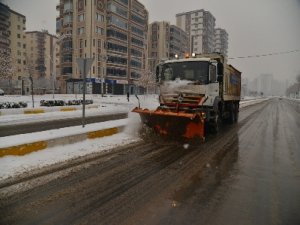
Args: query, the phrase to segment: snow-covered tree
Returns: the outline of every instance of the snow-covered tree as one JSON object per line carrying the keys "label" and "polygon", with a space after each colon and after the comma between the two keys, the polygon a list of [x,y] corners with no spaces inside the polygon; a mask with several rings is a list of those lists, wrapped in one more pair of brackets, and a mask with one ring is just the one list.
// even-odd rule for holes
{"label": "snow-covered tree", "polygon": [[155,82],[155,74],[149,71],[145,71],[142,75],[138,82],[138,85],[144,87],[146,90],[147,95],[148,93],[149,88],[155,88],[156,83]]}
{"label": "snow-covered tree", "polygon": [[9,51],[2,49],[0,49],[0,79],[5,80],[3,79],[8,79],[12,77],[16,71],[15,67],[14,67],[12,59],[11,54]]}

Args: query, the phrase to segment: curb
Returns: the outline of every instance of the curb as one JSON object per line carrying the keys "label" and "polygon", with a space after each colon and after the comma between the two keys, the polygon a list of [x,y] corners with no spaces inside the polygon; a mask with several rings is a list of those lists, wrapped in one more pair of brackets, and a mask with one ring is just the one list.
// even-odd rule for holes
{"label": "curb", "polygon": [[63,145],[71,144],[83,141],[89,139],[101,138],[104,137],[113,135],[123,131],[125,126],[118,126],[120,127],[115,127],[98,130],[94,131],[90,131],[85,133],[72,135],[65,137],[60,137],[47,140],[43,140],[35,142],[29,143],[13,146],[8,147],[0,148],[0,158],[6,156],[22,156],[33,152],[42,150],[48,148]]}
{"label": "curb", "polygon": [[[63,107],[50,107],[40,108],[24,109],[0,109],[0,116],[15,114],[36,114],[52,112],[60,111],[63,112],[67,112],[71,111],[82,110],[82,106],[65,106]],[[86,109],[95,109],[99,107],[98,105],[88,105],[87,104]]]}

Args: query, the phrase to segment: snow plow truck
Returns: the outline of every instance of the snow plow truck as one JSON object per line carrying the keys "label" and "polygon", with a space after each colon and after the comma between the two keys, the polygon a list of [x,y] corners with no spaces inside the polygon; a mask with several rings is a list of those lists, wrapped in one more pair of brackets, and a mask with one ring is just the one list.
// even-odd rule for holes
{"label": "snow plow truck", "polygon": [[221,54],[215,53],[212,54],[192,54],[192,57],[187,56],[182,59],[167,60],[161,63],[156,66],[156,81],[159,88],[159,107],[155,110],[144,109],[137,107],[132,111],[140,114],[142,123],[153,129],[157,133],[163,136],[180,137],[188,139],[198,139],[205,140],[206,132],[217,133],[222,122],[234,123],[237,122],[238,117],[241,88],[241,72],[227,63],[226,59]]}

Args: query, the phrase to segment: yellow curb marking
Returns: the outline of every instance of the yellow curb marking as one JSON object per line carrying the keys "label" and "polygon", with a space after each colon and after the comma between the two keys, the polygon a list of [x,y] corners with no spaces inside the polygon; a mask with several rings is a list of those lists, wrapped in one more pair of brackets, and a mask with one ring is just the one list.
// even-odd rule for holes
{"label": "yellow curb marking", "polygon": [[91,139],[107,136],[110,136],[114,134],[118,133],[118,128],[110,128],[102,130],[101,130],[87,133],[88,138]]}
{"label": "yellow curb marking", "polygon": [[98,108],[98,106],[88,106],[87,108],[91,109],[92,108]]}
{"label": "yellow curb marking", "polygon": [[41,150],[47,148],[48,145],[46,141],[39,141],[41,142],[37,142],[26,144],[15,146],[4,148],[0,148],[0,157],[2,157],[8,155],[17,155],[19,156],[27,154],[32,152]]}
{"label": "yellow curb marking", "polygon": [[44,113],[46,112],[42,109],[33,109],[31,110],[24,110],[24,114],[35,114]]}
{"label": "yellow curb marking", "polygon": [[78,109],[75,108],[61,108],[60,111],[74,111]]}

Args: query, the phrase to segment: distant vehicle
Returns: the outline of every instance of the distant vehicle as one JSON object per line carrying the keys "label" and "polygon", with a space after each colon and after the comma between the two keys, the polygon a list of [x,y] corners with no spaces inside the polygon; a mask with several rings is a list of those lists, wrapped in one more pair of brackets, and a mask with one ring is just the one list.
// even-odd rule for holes
{"label": "distant vehicle", "polygon": [[3,96],[4,96],[4,92],[1,88],[0,90],[0,95]]}
{"label": "distant vehicle", "polygon": [[159,107],[155,110],[142,109],[137,107],[132,111],[140,114],[142,122],[160,134],[173,136],[178,135],[189,139],[194,137],[205,138],[205,125],[213,134],[218,131],[220,122],[225,120],[231,123],[237,122],[241,88],[241,72],[236,69],[227,63],[225,58],[219,54],[202,54],[198,55],[194,54],[192,58],[188,57],[182,59],[168,60],[159,64],[156,70],[157,82],[160,88]]}

